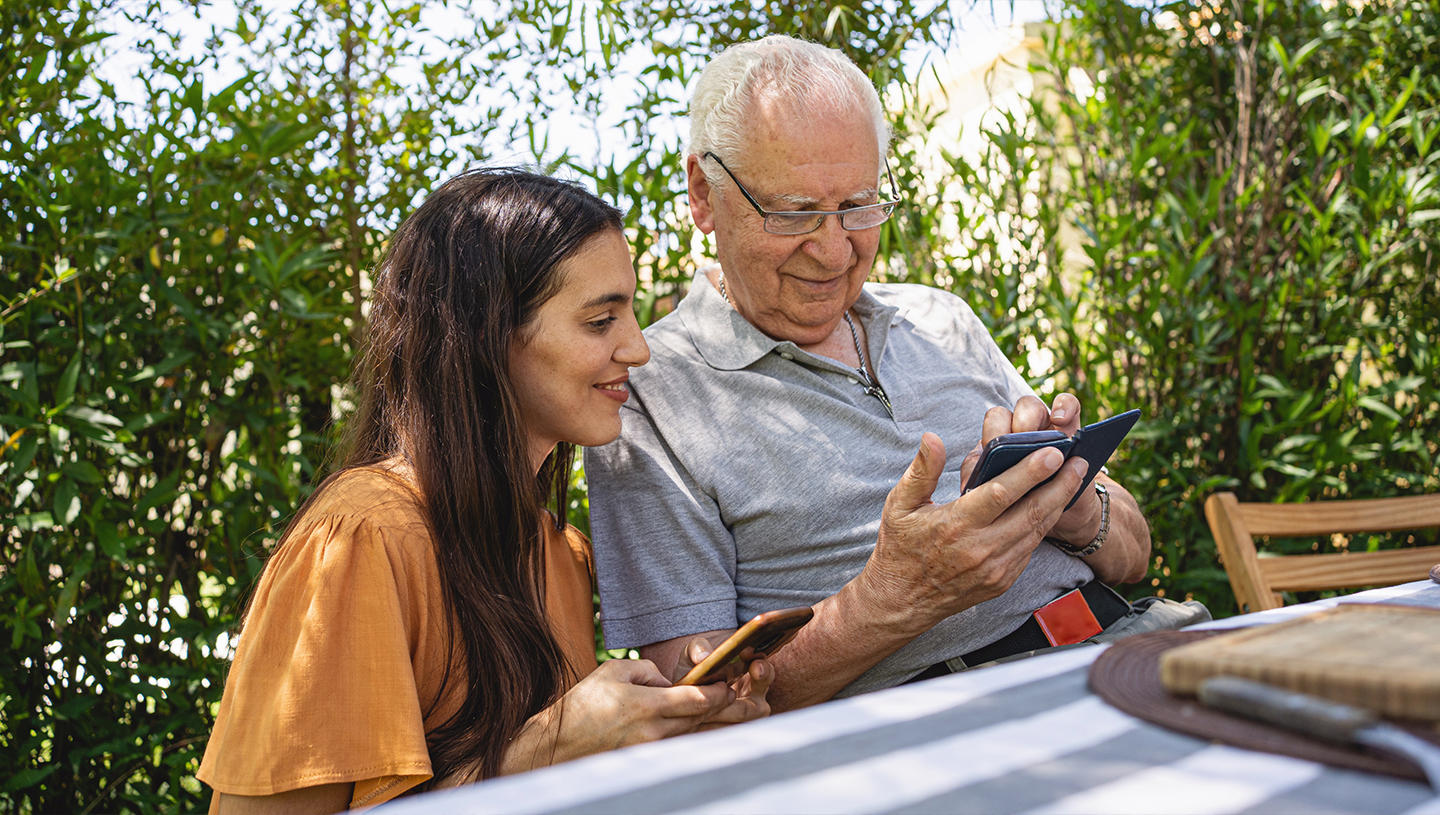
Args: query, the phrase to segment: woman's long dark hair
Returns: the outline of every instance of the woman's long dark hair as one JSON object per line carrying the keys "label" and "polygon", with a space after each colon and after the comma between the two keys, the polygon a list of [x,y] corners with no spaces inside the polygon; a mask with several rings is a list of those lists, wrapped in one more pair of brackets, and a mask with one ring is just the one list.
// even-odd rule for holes
{"label": "woman's long dark hair", "polygon": [[[347,425],[341,449],[344,466],[361,466],[399,455],[412,469],[434,540],[444,600],[453,622],[450,640],[464,658],[458,669],[468,684],[459,712],[427,737],[434,779],[464,770],[486,777],[498,774],[506,746],[529,718],[555,701],[566,683],[568,668],[544,612],[544,533],[540,514],[547,492],[555,496],[556,522],[563,526],[566,488],[575,451],[570,444],[559,445],[536,476],[509,366],[509,350],[538,310],[563,284],[556,267],[596,234],[622,227],[621,213],[576,185],[514,169],[484,169],[465,173],[441,185],[395,232],[380,264],[373,291],[365,347],[354,372],[360,403]],[[447,668],[445,683],[456,681]]]}

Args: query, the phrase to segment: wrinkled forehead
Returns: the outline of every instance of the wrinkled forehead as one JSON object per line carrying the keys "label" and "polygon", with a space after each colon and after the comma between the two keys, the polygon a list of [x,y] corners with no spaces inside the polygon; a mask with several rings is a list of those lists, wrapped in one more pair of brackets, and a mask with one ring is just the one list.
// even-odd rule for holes
{"label": "wrinkled forehead", "polygon": [[[740,154],[734,158],[744,167],[754,164],[791,164],[813,160],[818,154],[834,159],[836,147],[867,165],[873,164],[878,176],[880,169],[879,141],[871,120],[861,105],[844,105],[788,96],[768,94],[755,97],[750,103],[742,138]],[[735,169],[728,156],[726,161]]]}

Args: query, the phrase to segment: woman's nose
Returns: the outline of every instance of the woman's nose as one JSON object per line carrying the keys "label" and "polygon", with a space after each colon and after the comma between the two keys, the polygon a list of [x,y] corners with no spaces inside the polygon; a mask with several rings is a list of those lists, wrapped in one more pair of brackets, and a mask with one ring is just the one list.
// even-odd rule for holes
{"label": "woman's nose", "polygon": [[647,363],[650,358],[649,347],[637,322],[632,315],[628,321],[625,334],[613,357],[618,361],[632,367],[638,367]]}

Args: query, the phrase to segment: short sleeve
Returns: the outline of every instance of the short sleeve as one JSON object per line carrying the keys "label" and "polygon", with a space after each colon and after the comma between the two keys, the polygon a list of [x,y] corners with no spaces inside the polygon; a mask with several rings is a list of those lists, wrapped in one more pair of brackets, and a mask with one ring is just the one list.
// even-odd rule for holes
{"label": "short sleeve", "polygon": [[647,414],[626,404],[622,411],[622,431],[617,442],[585,450],[585,468],[590,497],[590,519],[602,620],[607,648],[633,648],[705,631],[736,628],[735,543],[713,498],[702,490],[667,446]]}
{"label": "short sleeve", "polygon": [[263,795],[331,783],[355,783],[353,805],[374,804],[394,797],[431,777],[414,655],[431,620],[423,619],[424,585],[434,567],[428,537],[391,528],[376,529],[361,516],[345,514],[304,519],[266,567],[246,621],[199,778],[218,791],[237,795]]}

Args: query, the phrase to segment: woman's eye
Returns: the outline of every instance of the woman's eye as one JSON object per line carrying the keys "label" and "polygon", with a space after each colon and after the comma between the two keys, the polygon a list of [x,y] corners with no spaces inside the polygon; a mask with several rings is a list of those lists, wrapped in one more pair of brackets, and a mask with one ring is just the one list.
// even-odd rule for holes
{"label": "woman's eye", "polygon": [[608,316],[603,318],[585,323],[587,326],[596,331],[603,331],[609,327],[617,318],[613,316]]}

